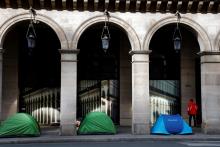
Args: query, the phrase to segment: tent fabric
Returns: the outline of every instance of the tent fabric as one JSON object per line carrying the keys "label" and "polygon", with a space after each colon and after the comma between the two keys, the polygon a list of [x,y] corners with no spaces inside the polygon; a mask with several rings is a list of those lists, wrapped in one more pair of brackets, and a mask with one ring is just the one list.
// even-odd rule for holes
{"label": "tent fabric", "polygon": [[80,125],[79,129],[78,130],[78,134],[116,134],[116,130],[115,126],[112,121],[111,118],[104,113],[102,112],[89,112],[91,113],[87,114],[83,121]]}
{"label": "tent fabric", "polygon": [[151,129],[151,133],[154,134],[170,134],[166,129],[163,119],[163,117],[164,116],[160,115],[154,125]]}
{"label": "tent fabric", "polygon": [[178,115],[164,115],[163,119],[164,121],[165,127],[168,132],[172,134],[177,134],[181,132],[183,128],[183,123],[182,118]]}
{"label": "tent fabric", "polygon": [[153,127],[151,129],[151,134],[192,134],[192,128],[183,120],[181,116],[177,114],[178,115],[160,115]]}
{"label": "tent fabric", "polygon": [[36,120],[31,115],[24,113],[16,113],[16,114],[10,117],[4,121],[2,123],[0,127],[0,137],[11,137],[28,136],[40,136],[40,129],[38,124]]}
{"label": "tent fabric", "polygon": [[192,129],[184,120],[183,122],[183,128],[181,132],[178,134],[183,134],[181,135],[188,134],[192,134],[193,132],[192,133]]}

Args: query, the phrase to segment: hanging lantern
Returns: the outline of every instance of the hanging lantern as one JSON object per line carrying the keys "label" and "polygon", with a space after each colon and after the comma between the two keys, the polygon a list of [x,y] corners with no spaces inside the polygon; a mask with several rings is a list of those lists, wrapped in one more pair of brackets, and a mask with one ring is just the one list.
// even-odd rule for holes
{"label": "hanging lantern", "polygon": [[178,11],[177,11],[175,15],[177,16],[177,22],[176,27],[174,32],[173,37],[174,51],[175,49],[177,53],[181,48],[182,38],[181,33],[179,28],[179,24],[181,16],[180,15]]}
{"label": "hanging lantern", "polygon": [[31,18],[30,23],[28,27],[28,29],[26,35],[27,43],[27,47],[30,49],[32,49],[36,47],[36,35],[33,23],[36,23],[35,17],[36,13],[34,9],[30,8]]}
{"label": "hanging lantern", "polygon": [[27,41],[27,45],[29,49],[30,47],[32,49],[36,47],[36,38],[35,33],[29,31],[26,37]]}
{"label": "hanging lantern", "polygon": [[180,37],[176,36],[178,37],[175,37],[173,41],[174,45],[174,49],[177,51],[179,51],[181,48],[181,41]]}
{"label": "hanging lantern", "polygon": [[107,21],[109,17],[109,12],[108,14],[107,10],[105,10],[104,15],[106,16],[105,21],[105,25],[104,25],[101,37],[102,44],[102,48],[104,51],[106,53],[109,47],[110,39],[110,35],[109,30],[107,25]]}
{"label": "hanging lantern", "polygon": [[102,47],[105,52],[106,52],[109,47],[109,39],[110,39],[107,35],[103,35],[105,36],[102,38]]}
{"label": "hanging lantern", "polygon": [[106,51],[107,53],[107,51],[109,47],[110,40],[110,36],[107,34],[103,34],[101,38],[102,43],[102,47],[105,53]]}

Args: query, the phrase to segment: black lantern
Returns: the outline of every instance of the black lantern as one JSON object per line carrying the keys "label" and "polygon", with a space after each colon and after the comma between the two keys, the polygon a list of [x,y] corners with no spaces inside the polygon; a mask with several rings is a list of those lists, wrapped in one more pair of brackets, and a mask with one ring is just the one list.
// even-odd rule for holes
{"label": "black lantern", "polygon": [[27,34],[26,32],[27,45],[29,49],[32,49],[36,47],[36,37],[37,37],[35,32],[34,25],[32,24],[36,23],[35,17],[36,15],[36,11],[32,8],[30,8],[31,18],[30,23],[28,27]]}
{"label": "black lantern", "polygon": [[107,22],[109,18],[109,14],[107,10],[106,9],[104,13],[105,17],[105,24],[102,31],[101,39],[102,43],[102,47],[105,53],[106,51],[107,53],[108,47],[109,49],[110,35],[109,30],[107,24]]}
{"label": "black lantern", "polygon": [[181,40],[178,36],[176,37],[175,37],[173,41],[174,43],[174,49],[176,50],[180,50],[181,48]]}
{"label": "black lantern", "polygon": [[102,38],[101,36],[102,43],[102,47],[105,53],[106,52],[107,52],[108,47],[109,49],[109,44],[110,38],[107,34],[103,34]]}
{"label": "black lantern", "polygon": [[29,29],[26,35],[27,42],[28,48],[31,48],[32,49],[36,47],[36,36],[33,26],[33,24],[29,24]]}
{"label": "black lantern", "polygon": [[181,48],[182,37],[180,32],[179,25],[180,19],[181,17],[178,11],[177,11],[175,15],[177,16],[177,22],[176,27],[174,31],[173,37],[174,51],[175,49],[177,53]]}

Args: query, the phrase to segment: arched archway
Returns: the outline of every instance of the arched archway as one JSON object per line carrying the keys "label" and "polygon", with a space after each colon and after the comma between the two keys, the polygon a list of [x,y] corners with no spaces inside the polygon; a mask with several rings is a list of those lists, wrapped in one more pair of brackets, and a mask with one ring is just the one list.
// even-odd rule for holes
{"label": "arched archway", "polygon": [[[182,24],[186,25],[190,27],[195,31],[197,39],[199,43],[200,48],[200,52],[205,51],[212,51],[212,46],[209,38],[206,32],[199,24],[192,20],[186,17],[182,16],[181,20],[181,24]],[[158,21],[156,24],[152,25],[152,26],[149,30],[149,31],[145,37],[143,45],[144,50],[149,50],[149,48],[150,42],[155,32],[160,28],[164,26],[169,24],[176,23],[176,17],[169,17]]]}
{"label": "arched archway", "polygon": [[115,23],[109,22],[109,31],[111,36],[109,49],[105,52],[103,51],[101,43],[101,35],[104,24],[103,18],[101,20],[88,26],[80,33],[80,37],[78,39],[77,47],[80,51],[78,55],[78,74],[78,105],[80,109],[78,109],[78,117],[82,117],[89,112],[94,111],[100,111],[104,112],[110,116],[116,124],[125,125],[131,126],[131,102],[132,98],[131,89],[131,67],[129,51],[131,48],[132,44],[129,40],[128,36],[128,32],[119,25]]}
{"label": "arched archway", "polygon": [[215,40],[214,44],[213,51],[219,52],[220,50],[220,32],[218,32],[218,34]]}
{"label": "arched archway", "polygon": [[[182,35],[182,46],[180,51],[175,51],[173,45],[173,36],[176,25],[176,23],[169,23],[162,26],[156,30],[152,36],[148,48],[153,51],[150,55],[150,94],[152,102],[159,98],[161,103],[157,107],[153,106],[154,109],[152,113],[152,120],[156,120],[153,115],[155,112],[159,112],[159,114],[181,114],[184,119],[188,120],[187,113],[187,104],[190,98],[196,100],[199,106],[198,122],[201,124],[201,79],[200,58],[198,54],[197,54],[200,50],[204,51],[205,47],[207,44],[199,41],[199,34],[192,27],[187,25],[183,23],[180,24],[180,31]],[[165,100],[166,106],[163,106]],[[203,39],[205,38],[203,35]]]}
{"label": "arched archway", "polygon": [[[110,22],[117,25],[121,27],[127,35],[129,40],[131,44],[131,49],[129,50],[141,50],[141,47],[140,42],[136,33],[130,25],[125,22],[125,21],[113,16],[110,16],[109,21]],[[71,48],[73,49],[77,49],[77,45],[80,38],[83,32],[92,25],[100,22],[104,22],[105,20],[105,16],[99,16],[92,18],[82,23],[78,29],[77,30],[76,28],[77,32],[75,32],[71,43]]]}
{"label": "arched archway", "polygon": [[[14,21],[16,22],[9,22],[14,19],[8,21],[1,30],[3,34],[1,34],[1,45],[4,50],[3,59],[3,68],[2,73],[3,77],[2,88],[2,119],[3,119],[14,113],[19,112],[26,112],[35,117],[37,121],[41,124],[45,124],[58,123],[59,119],[59,111],[58,104],[54,104],[61,99],[59,95],[53,99],[50,98],[51,93],[55,95],[60,92],[60,56],[59,49],[61,48],[61,44],[60,39],[57,35],[55,31],[47,24],[41,21],[40,20],[38,24],[34,24],[35,30],[37,36],[35,48],[28,48],[27,45],[26,34],[28,27],[30,21],[26,18],[18,18],[22,16],[18,16]],[[62,39],[62,32],[60,36]]]}
{"label": "arched archway", "polygon": [[[66,36],[64,32],[60,26],[55,22],[48,17],[44,15],[40,14],[37,14],[36,16],[36,20],[43,22],[49,26],[51,27],[58,37],[61,44],[61,49],[69,49],[68,41]],[[12,17],[5,22],[0,28],[0,48],[2,48],[5,37],[5,36],[12,26],[15,25],[15,24],[25,20],[30,20],[30,13],[23,13]]]}

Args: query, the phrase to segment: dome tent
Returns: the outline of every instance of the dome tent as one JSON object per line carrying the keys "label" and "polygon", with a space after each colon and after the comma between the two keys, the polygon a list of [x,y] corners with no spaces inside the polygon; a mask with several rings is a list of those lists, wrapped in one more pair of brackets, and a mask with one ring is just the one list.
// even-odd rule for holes
{"label": "dome tent", "polygon": [[91,112],[87,114],[80,126],[78,132],[78,134],[114,134],[116,133],[116,129],[115,126],[112,121],[111,118],[104,113],[102,112]]}
{"label": "dome tent", "polygon": [[24,113],[17,113],[12,116],[8,118],[4,121],[1,123],[0,130],[0,137],[11,137],[28,136],[40,136],[40,129],[38,124],[36,120],[31,115]]}
{"label": "dome tent", "polygon": [[192,134],[192,129],[183,119],[179,114],[175,115],[165,115],[163,114],[159,116],[159,117],[152,128],[151,129],[151,134],[182,134],[180,135],[187,134]]}

